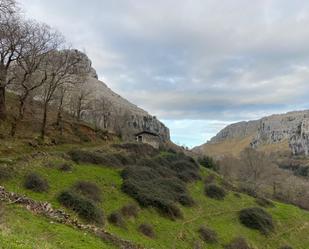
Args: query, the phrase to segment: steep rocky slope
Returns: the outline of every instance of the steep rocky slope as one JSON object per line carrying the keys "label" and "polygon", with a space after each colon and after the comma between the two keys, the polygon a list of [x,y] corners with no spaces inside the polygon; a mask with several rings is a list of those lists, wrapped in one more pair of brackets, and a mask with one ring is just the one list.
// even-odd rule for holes
{"label": "steep rocky slope", "polygon": [[[123,98],[111,90],[104,82],[100,81],[94,68],[92,68],[90,59],[85,54],[78,52],[83,59],[83,63],[89,66],[89,74],[85,83],[85,88],[91,90],[91,98],[96,100],[103,99],[108,106],[108,114],[105,121],[103,118],[97,120],[99,126],[112,132],[119,133],[126,139],[130,140],[134,139],[134,134],[144,130],[150,131],[158,134],[162,141],[169,141],[170,139],[169,129],[161,122],[156,117],[151,115],[147,112]],[[93,110],[84,111],[82,117],[86,122],[93,122]]]}
{"label": "steep rocky slope", "polygon": [[[235,151],[239,152],[244,148],[248,146],[261,149],[265,148],[269,149],[271,147],[279,149],[277,150],[290,148],[293,154],[297,155],[302,154],[309,155],[309,110],[297,111],[273,115],[258,120],[246,122],[241,122],[229,125],[222,130],[208,142],[201,146],[194,148],[194,151],[199,152],[207,152],[211,151],[212,154],[216,154],[215,151],[222,152]],[[226,149],[222,149],[223,146]]]}

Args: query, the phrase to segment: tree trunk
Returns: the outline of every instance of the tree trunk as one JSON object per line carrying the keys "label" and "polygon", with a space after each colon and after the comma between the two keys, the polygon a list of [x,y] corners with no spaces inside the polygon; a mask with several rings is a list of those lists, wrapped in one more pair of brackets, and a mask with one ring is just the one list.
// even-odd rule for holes
{"label": "tree trunk", "polygon": [[26,95],[20,98],[20,103],[18,116],[15,118],[14,119],[12,123],[11,130],[11,136],[14,137],[16,135],[17,127],[20,121],[21,122],[24,118],[25,108],[26,100],[28,96],[28,94],[26,94]]}
{"label": "tree trunk", "polygon": [[44,140],[45,138],[46,133],[47,117],[48,105],[46,102],[44,105],[43,113],[44,111],[43,116],[43,120],[41,130],[41,139]]}
{"label": "tree trunk", "polygon": [[5,92],[6,91],[5,86],[0,86],[0,119],[3,120],[6,118],[6,107]]}
{"label": "tree trunk", "polygon": [[5,119],[7,115],[6,108],[6,86],[7,74],[7,70],[3,64],[1,64],[0,67],[0,119],[3,120]]}

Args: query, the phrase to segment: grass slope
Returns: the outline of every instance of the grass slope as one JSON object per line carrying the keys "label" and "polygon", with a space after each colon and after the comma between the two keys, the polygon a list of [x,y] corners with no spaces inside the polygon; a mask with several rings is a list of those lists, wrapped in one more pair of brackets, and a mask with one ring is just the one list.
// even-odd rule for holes
{"label": "grass slope", "polygon": [[76,230],[70,227],[64,225],[51,222],[46,218],[34,215],[25,209],[15,205],[9,205],[5,207],[4,213],[4,217],[0,225],[0,249],[54,249],[65,248],[84,249],[88,248],[97,249],[111,249],[116,248],[111,245],[105,243],[98,238],[90,234]]}
{"label": "grass slope", "polygon": [[[256,206],[255,199],[241,194],[241,198],[235,196],[233,192],[229,193],[223,201],[214,200],[207,197],[203,194],[204,185],[201,180],[189,186],[189,190],[196,203],[195,207],[181,207],[185,218],[174,221],[160,216],[156,210],[151,208],[141,210],[138,217],[125,220],[126,228],[122,228],[106,223],[105,229],[123,238],[140,244],[148,248],[162,249],[167,248],[183,249],[194,248],[196,243],[201,243],[202,248],[221,249],[236,236],[244,236],[254,248],[265,249],[276,249],[283,245],[289,244],[295,249],[309,249],[309,213],[291,205],[276,203],[276,207],[267,209],[272,215],[275,221],[276,232],[267,237],[256,231],[248,229],[238,222],[238,212],[244,208]],[[78,180],[84,180],[94,182],[101,188],[103,195],[103,200],[100,204],[106,216],[127,204],[136,202],[121,191],[122,179],[120,175],[120,169],[104,166],[99,166],[84,164],[73,164],[73,172],[62,172],[57,169],[57,164],[65,160],[56,155],[52,156],[46,155],[41,158],[30,159],[26,162],[20,162],[14,167],[18,168],[13,179],[1,182],[8,190],[24,194],[34,199],[51,202],[54,207],[60,207],[57,198],[58,193],[70,187]],[[9,209],[9,215],[6,224],[12,232],[8,233],[2,230],[1,239],[6,248],[57,248],[57,243],[67,243],[60,248],[110,248],[102,242],[89,235],[84,235],[68,227],[61,225],[50,224],[46,219],[31,214],[13,205]],[[23,188],[24,175],[32,171],[37,172],[49,180],[50,189],[48,193],[35,193]],[[201,242],[197,231],[202,224],[213,229],[218,233],[219,243],[210,245]],[[154,239],[147,238],[138,231],[138,226],[143,223],[153,224],[156,235]],[[84,238],[88,243],[78,243],[79,247],[73,244],[74,236],[78,239]],[[35,238],[39,242],[31,244],[31,236],[40,235]],[[203,176],[209,175],[209,171],[203,170]],[[50,240],[44,241],[45,236],[50,236]],[[17,245],[23,241],[24,247]],[[15,222],[14,214],[19,218]],[[38,244],[42,247],[30,247]],[[21,224],[25,222],[25,227]]]}

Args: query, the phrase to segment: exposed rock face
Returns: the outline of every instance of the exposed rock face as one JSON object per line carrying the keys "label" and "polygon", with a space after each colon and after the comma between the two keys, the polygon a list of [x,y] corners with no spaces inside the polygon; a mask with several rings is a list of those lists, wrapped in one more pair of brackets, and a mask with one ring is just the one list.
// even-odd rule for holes
{"label": "exposed rock face", "polygon": [[[93,90],[92,99],[105,99],[109,106],[109,111],[107,116],[98,120],[98,124],[101,128],[108,129],[109,131],[121,134],[124,139],[131,140],[135,139],[135,134],[142,131],[149,131],[158,134],[161,141],[170,141],[170,136],[169,129],[155,117],[145,111],[122,97],[111,90],[106,84],[99,80],[96,71],[91,66],[91,62],[87,56],[82,53],[79,53],[84,56],[83,63],[89,66],[89,75],[85,87]],[[82,116],[83,119],[88,122],[93,122],[93,113],[85,111]]]}
{"label": "exposed rock face", "polygon": [[309,155],[309,121],[308,119],[304,119],[306,120],[302,121],[297,130],[295,134],[290,137],[290,139],[289,144],[293,154],[296,155]]}
{"label": "exposed rock face", "polygon": [[305,111],[297,111],[265,117],[259,120],[253,121],[236,123],[228,126],[222,130],[214,137],[211,140],[208,144],[218,143],[229,140],[236,139],[242,139],[249,136],[254,136],[250,144],[254,148],[267,144],[273,144],[280,143],[284,141],[289,141],[289,146],[293,153],[298,155],[301,154],[309,155],[309,110]]}
{"label": "exposed rock face", "polygon": [[268,117],[262,118],[259,122],[259,126],[257,134],[251,144],[254,148],[262,144],[271,144],[281,142],[289,139],[297,133],[299,129],[299,126],[304,120],[309,119],[309,111],[300,111],[298,112],[290,112],[285,114],[277,115],[273,115]]}
{"label": "exposed rock face", "polygon": [[233,139],[240,139],[248,136],[252,134],[257,132],[258,126],[258,121],[250,121],[248,122],[245,121],[233,124],[232,124],[226,127],[219,132],[216,136],[211,139],[209,143],[218,143],[226,140]]}

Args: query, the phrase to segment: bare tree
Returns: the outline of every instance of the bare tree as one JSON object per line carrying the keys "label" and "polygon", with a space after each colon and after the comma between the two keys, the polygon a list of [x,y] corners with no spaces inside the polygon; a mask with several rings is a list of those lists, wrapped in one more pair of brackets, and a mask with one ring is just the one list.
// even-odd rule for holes
{"label": "bare tree", "polygon": [[89,109],[90,109],[90,100],[92,99],[93,91],[93,90],[85,85],[85,82],[80,82],[80,83],[76,85],[75,89],[70,93],[70,109],[71,113],[75,116],[77,122],[81,121],[83,112]]}
{"label": "bare tree", "polygon": [[6,116],[6,104],[5,100],[6,94],[6,87],[12,82],[13,78],[8,77],[9,75],[9,70],[14,62],[18,61],[23,55],[24,48],[27,43],[27,35],[25,24],[21,18],[18,14],[16,5],[14,1],[6,0],[1,0],[0,5],[0,12],[1,10],[0,18],[0,119],[4,119]]}
{"label": "bare tree", "polygon": [[110,101],[103,97],[93,100],[90,107],[91,119],[91,120],[95,127],[95,129],[107,129],[108,127],[109,119],[111,115],[111,103]]}
{"label": "bare tree", "polygon": [[41,95],[41,99],[43,106],[43,117],[41,131],[41,138],[43,139],[45,138],[47,121],[48,112],[48,108],[50,104],[55,99],[55,94],[58,89],[66,84],[74,84],[77,76],[79,72],[79,63],[81,62],[81,58],[78,56],[76,56],[72,50],[64,50],[60,51],[49,53],[48,59],[45,61],[46,65],[44,74],[47,74],[46,80],[44,82],[42,91]]}
{"label": "bare tree", "polygon": [[12,14],[16,12],[18,8],[17,9],[17,4],[15,0],[0,0],[0,15],[3,15]]}
{"label": "bare tree", "polygon": [[42,86],[47,79],[48,75],[46,70],[41,65],[49,54],[57,49],[62,43],[62,38],[58,32],[52,30],[46,25],[33,22],[27,22],[27,30],[28,38],[24,50],[23,55],[14,65],[13,69],[14,79],[13,90],[17,93],[19,102],[18,113],[14,118],[12,123],[11,134],[13,136],[15,135],[18,123],[23,120],[27,101],[29,97],[35,91]]}

